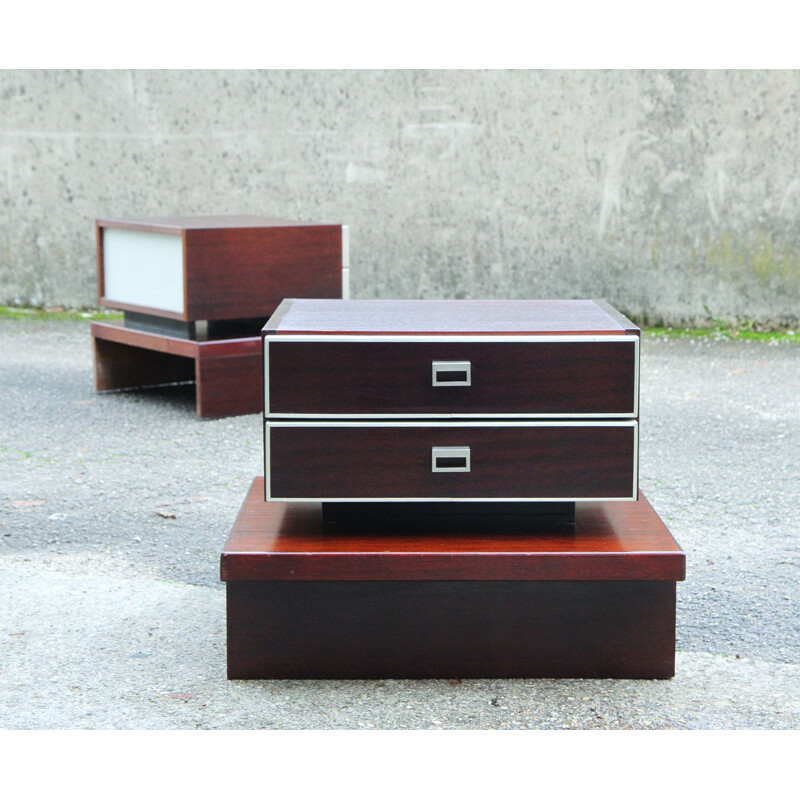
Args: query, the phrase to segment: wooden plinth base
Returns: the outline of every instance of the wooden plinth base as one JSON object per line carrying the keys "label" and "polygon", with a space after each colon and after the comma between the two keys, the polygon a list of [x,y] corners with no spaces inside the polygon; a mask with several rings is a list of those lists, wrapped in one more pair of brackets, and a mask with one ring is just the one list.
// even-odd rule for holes
{"label": "wooden plinth base", "polygon": [[490,534],[465,527],[460,534],[442,533],[435,521],[414,531],[331,532],[323,523],[320,504],[264,503],[262,478],[254,480],[221,557],[222,580],[227,582],[228,678],[670,678],[674,673],[676,581],[684,579],[686,557],[643,495],[637,502],[578,503],[574,528]]}
{"label": "wooden plinth base", "polygon": [[197,417],[205,418],[256,413],[263,408],[263,394],[260,337],[237,338],[197,341],[137,330],[111,323],[92,323],[91,332],[93,341],[96,391],[149,387],[183,381],[195,381]]}

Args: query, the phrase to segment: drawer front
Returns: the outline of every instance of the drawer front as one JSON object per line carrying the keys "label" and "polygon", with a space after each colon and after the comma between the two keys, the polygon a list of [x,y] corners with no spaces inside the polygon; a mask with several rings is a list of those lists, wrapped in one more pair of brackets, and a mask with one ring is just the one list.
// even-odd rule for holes
{"label": "drawer front", "polygon": [[638,375],[639,341],[638,336],[556,337],[441,337],[420,341],[419,337],[342,337],[266,336],[265,341],[265,413],[272,417],[387,417],[391,416],[446,417],[635,417],[638,413]]}
{"label": "drawer front", "polygon": [[265,439],[265,471],[267,500],[351,501],[410,500],[529,500],[636,499],[637,493],[638,432],[637,422],[489,423],[314,423],[267,421]]}

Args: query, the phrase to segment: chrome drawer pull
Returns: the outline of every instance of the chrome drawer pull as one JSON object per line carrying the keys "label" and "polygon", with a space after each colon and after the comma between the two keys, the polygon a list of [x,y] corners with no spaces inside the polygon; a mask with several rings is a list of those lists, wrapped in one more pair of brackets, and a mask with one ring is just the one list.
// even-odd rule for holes
{"label": "chrome drawer pull", "polygon": [[432,447],[432,472],[470,472],[470,447]]}
{"label": "chrome drawer pull", "polygon": [[471,362],[467,361],[454,361],[450,362],[442,361],[437,362],[435,360],[432,364],[432,386],[471,386]]}

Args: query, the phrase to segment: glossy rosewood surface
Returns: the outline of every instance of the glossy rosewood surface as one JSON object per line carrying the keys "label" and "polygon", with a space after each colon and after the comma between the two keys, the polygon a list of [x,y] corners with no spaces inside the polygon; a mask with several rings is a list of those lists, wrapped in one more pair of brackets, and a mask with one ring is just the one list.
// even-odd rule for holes
{"label": "glossy rosewood surface", "polygon": [[276,311],[275,317],[267,322],[264,331],[270,335],[306,333],[325,334],[412,334],[416,335],[521,334],[539,335],[554,334],[623,334],[639,331],[634,324],[600,301],[584,300],[350,300],[286,299]]}
{"label": "glossy rosewood surface", "polygon": [[227,584],[227,649],[229,678],[319,678],[342,679],[408,678],[669,678],[674,674],[675,646],[675,582],[666,581],[542,581],[326,582],[235,582]]}
{"label": "glossy rosewood surface", "polygon": [[[489,423],[469,426],[447,420],[436,426],[375,424],[353,425],[278,423],[269,425],[267,462],[270,498],[285,499],[491,498],[522,499],[627,498],[634,496],[636,428],[632,424],[604,425],[522,425],[502,426]],[[436,447],[470,448],[471,463],[470,472],[432,472],[432,449]]]}
{"label": "glossy rosewood surface", "polygon": [[92,338],[117,342],[148,350],[168,353],[195,358],[200,354],[204,357],[222,357],[235,354],[260,355],[261,341],[260,337],[236,337],[207,340],[189,339],[128,328],[118,322],[111,321],[107,322],[92,322],[91,327]]}
{"label": "glossy rosewood surface", "polygon": [[221,556],[222,581],[670,581],[684,580],[685,555],[643,495],[637,501],[577,503],[574,529],[565,530],[560,525],[489,533],[484,523],[471,528],[468,518],[460,531],[442,533],[433,517],[424,517],[408,531],[383,531],[379,526],[354,533],[323,526],[320,503],[266,503],[263,499],[263,478],[254,479]]}
{"label": "glossy rosewood surface", "polygon": [[[248,216],[168,217],[96,221],[99,305],[184,320],[209,320],[260,317],[266,320],[286,296],[334,298],[341,297],[342,279],[342,225],[306,223]],[[182,236],[184,251],[184,313],[176,313],[107,300],[104,295],[102,231],[107,226]]]}
{"label": "glossy rosewood surface", "polygon": [[[312,414],[513,414],[634,414],[636,397],[636,338],[609,342],[394,342],[307,342],[283,341],[279,337],[267,337],[269,373],[269,413]],[[432,386],[432,363],[439,362],[471,362],[471,386]]]}
{"label": "glossy rosewood surface", "polygon": [[187,280],[186,293],[188,316],[194,319],[246,318],[261,315],[266,319],[286,296],[335,298],[342,295],[342,240],[341,225],[321,226],[296,226],[220,230],[194,229],[185,231]]}
{"label": "glossy rosewood surface", "polygon": [[195,372],[197,415],[202,418],[229,416],[255,413],[263,402],[263,386],[259,365],[260,359],[257,355],[250,353],[231,354],[223,356],[206,356],[201,350],[201,357],[195,361]]}

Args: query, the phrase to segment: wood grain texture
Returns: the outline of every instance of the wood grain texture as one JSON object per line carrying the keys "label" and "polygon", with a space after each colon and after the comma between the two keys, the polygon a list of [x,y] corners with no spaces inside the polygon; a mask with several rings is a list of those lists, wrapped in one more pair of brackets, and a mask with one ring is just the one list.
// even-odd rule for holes
{"label": "wood grain texture", "polygon": [[204,350],[200,348],[199,356],[195,363],[195,369],[197,413],[199,417],[207,418],[258,413],[263,406],[263,383],[261,377],[261,359],[259,353],[249,353],[207,357]]}
{"label": "wood grain texture", "polygon": [[476,581],[430,581],[397,583],[365,581],[357,582],[233,582],[227,584],[227,634],[228,678],[248,679],[315,678],[326,679],[433,678],[668,678],[674,675],[675,613],[675,582],[665,581],[576,582]]}
{"label": "wood grain texture", "polygon": [[593,300],[357,300],[289,299],[280,311],[280,321],[266,323],[264,330],[272,335],[307,333],[328,334],[373,334],[456,335],[479,334],[491,335],[514,334],[545,335],[549,334],[604,335],[623,335],[631,331],[630,324],[623,324]]}
{"label": "wood grain texture", "polygon": [[[316,414],[505,414],[635,414],[637,393],[637,350],[634,336],[612,342],[404,342],[306,342],[282,341],[279,336],[266,338],[269,350],[269,413]],[[471,386],[432,386],[432,365],[434,361],[469,361],[471,365]]]}
{"label": "wood grain texture", "polygon": [[261,315],[266,321],[285,297],[312,297],[341,298],[342,284],[341,226],[300,226],[230,229],[193,229],[185,231],[186,251],[186,296],[188,317],[194,319],[246,318]]}
{"label": "wood grain texture", "polygon": [[637,501],[577,503],[574,529],[566,531],[561,527],[486,532],[484,524],[472,528],[467,521],[461,531],[442,531],[434,517],[419,521],[417,528],[402,532],[380,529],[350,533],[324,527],[319,503],[265,503],[263,477],[253,480],[221,555],[221,580],[225,581],[552,581],[677,581],[685,578],[685,554],[641,492]]}
{"label": "wood grain texture", "polygon": [[197,355],[198,341],[128,328],[117,322],[92,322],[91,327],[91,334],[94,340],[100,339],[124,344],[144,350],[168,353],[193,358]]}
{"label": "wood grain texture", "polygon": [[92,322],[91,327],[91,334],[94,339],[102,339],[132,346],[147,350],[171,353],[196,359],[201,351],[207,357],[221,357],[227,355],[256,355],[261,356],[261,338],[256,336],[223,338],[211,340],[194,340],[128,328],[117,322]]}
{"label": "wood grain texture", "polygon": [[[534,499],[629,498],[634,494],[637,429],[632,425],[522,425],[502,426],[488,422],[467,426],[455,421],[444,421],[438,426],[392,425],[379,422],[363,425],[282,423],[268,424],[269,432],[265,474],[269,476],[269,497],[277,499],[333,499],[474,498]],[[472,465],[469,472],[432,472],[431,461],[433,447],[470,447]]]}

